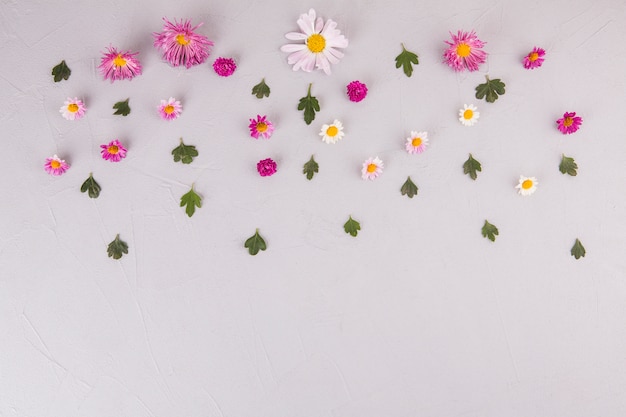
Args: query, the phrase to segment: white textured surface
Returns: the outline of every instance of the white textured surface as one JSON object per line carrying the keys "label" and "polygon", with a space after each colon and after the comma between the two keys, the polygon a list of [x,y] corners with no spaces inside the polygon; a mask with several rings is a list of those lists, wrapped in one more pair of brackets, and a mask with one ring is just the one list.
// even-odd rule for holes
{"label": "white textured surface", "polygon": [[[3,0],[0,7],[0,81],[3,170],[0,230],[0,417],[211,416],[221,417],[538,416],[625,416],[626,408],[626,293],[625,56],[626,16],[624,1],[435,1],[289,2],[63,1]],[[332,76],[292,72],[279,48],[299,15],[311,7],[336,21],[351,43]],[[235,56],[240,66],[232,78],[220,79],[207,64],[188,70],[168,67],[151,46],[151,32],[160,30],[162,15],[206,22],[200,31],[215,42],[212,57]],[[478,73],[457,75],[439,61],[449,32],[475,28],[491,56]],[[105,83],[96,71],[101,50],[110,45],[139,51],[145,74],[131,82]],[[474,88],[488,74],[507,83],[507,93],[493,105],[473,99]],[[278,128],[270,141],[255,141],[247,135],[247,118],[266,113]],[[323,109],[307,127],[295,106],[310,81]],[[129,146],[129,157],[116,166],[100,159],[99,145],[117,137]],[[393,66],[401,42],[420,55],[420,64],[410,80]],[[68,123],[57,112],[67,96],[85,98],[89,110],[83,120]],[[407,155],[402,145],[410,130],[429,130],[431,148],[423,155]],[[183,100],[183,117],[170,123],[159,120],[154,106],[171,95]],[[319,141],[318,128],[336,118],[345,123],[346,139],[333,147]],[[199,148],[200,156],[189,166],[172,163],[170,152],[180,137]],[[360,162],[377,154],[385,161],[386,171],[375,183],[360,180]],[[553,123],[565,111],[577,111],[585,120],[575,135],[561,136]],[[177,204],[193,181],[205,204],[189,219]],[[73,165],[66,175],[56,179],[43,172],[43,160],[56,152]],[[481,120],[474,128],[463,128],[455,118],[458,108],[471,101],[479,105]],[[548,50],[542,69],[524,71],[519,61],[535,44]],[[371,94],[360,104],[344,98],[345,85],[356,78],[367,83]],[[540,189],[527,199],[514,191],[519,174],[538,176]],[[106,257],[106,246],[119,232],[131,250],[120,262]],[[259,227],[269,249],[252,258],[241,245]],[[277,159],[280,171],[270,179],[257,176],[254,163],[267,156]],[[462,174],[461,166],[470,151],[484,166],[476,182]],[[91,171],[104,190],[95,201],[77,190]],[[69,80],[54,84],[48,72],[63,58],[73,70]],[[577,159],[579,176],[563,176],[557,169],[562,152]],[[300,171],[312,153],[320,164],[320,173],[309,183]],[[257,100],[249,91],[263,76],[273,90],[269,99]],[[501,236],[492,244],[479,234],[485,218],[499,227]],[[398,192],[408,174],[421,189],[411,201]],[[112,115],[112,104],[129,96],[132,113],[127,118]],[[350,214],[361,222],[362,231],[355,239],[341,229]],[[587,248],[587,257],[577,261],[568,253],[577,236]]]}

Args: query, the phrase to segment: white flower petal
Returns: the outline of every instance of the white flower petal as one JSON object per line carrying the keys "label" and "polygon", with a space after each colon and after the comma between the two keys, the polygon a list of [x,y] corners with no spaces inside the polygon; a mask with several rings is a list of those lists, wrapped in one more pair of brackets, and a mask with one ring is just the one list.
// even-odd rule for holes
{"label": "white flower petal", "polygon": [[282,52],[294,52],[302,50],[306,48],[307,48],[305,44],[287,44],[285,45],[284,45],[280,48]]}
{"label": "white flower petal", "polygon": [[290,32],[286,34],[285,37],[290,40],[306,40],[307,38],[308,37],[304,34],[299,32]]}

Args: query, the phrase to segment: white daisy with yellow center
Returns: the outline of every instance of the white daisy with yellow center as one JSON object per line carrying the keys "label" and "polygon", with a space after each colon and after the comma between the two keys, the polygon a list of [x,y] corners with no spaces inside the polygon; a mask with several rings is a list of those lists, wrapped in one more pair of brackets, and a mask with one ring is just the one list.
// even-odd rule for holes
{"label": "white daisy with yellow center", "polygon": [[405,148],[407,152],[411,154],[420,153],[424,152],[428,144],[428,132],[421,132],[411,131],[411,136],[406,139]]}
{"label": "white daisy with yellow center", "polygon": [[342,139],[344,135],[342,123],[338,120],[334,120],[334,122],[328,125],[326,124],[323,125],[319,134],[324,142],[330,144],[335,144]]}
{"label": "white daisy with yellow center", "polygon": [[471,104],[470,105],[464,104],[463,108],[459,110],[459,121],[465,126],[472,126],[477,123],[480,116],[480,114],[477,107]]}
{"label": "white daisy with yellow center", "polygon": [[528,177],[521,175],[520,176],[518,184],[515,188],[518,189],[518,193],[523,196],[527,196],[532,194],[536,191],[538,183],[536,177]]}
{"label": "white daisy with yellow center", "polygon": [[63,117],[68,120],[77,120],[84,116],[86,108],[81,99],[76,98],[68,98],[64,103],[59,110],[62,116]]}

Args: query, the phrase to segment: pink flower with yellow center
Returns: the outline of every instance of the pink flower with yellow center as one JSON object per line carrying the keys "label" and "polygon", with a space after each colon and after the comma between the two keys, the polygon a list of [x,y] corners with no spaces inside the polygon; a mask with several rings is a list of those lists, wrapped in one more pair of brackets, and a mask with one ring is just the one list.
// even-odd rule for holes
{"label": "pink flower with yellow center", "polygon": [[56,154],[52,157],[46,158],[44,166],[45,171],[50,174],[55,176],[59,176],[65,173],[69,169],[70,165],[56,155]]}
{"label": "pink flower with yellow center", "polygon": [[249,119],[250,121],[249,128],[251,137],[258,139],[260,137],[264,139],[269,139],[273,133],[274,129],[272,122],[268,120],[266,116],[261,117],[259,114],[256,119]]}
{"label": "pink flower with yellow center", "polygon": [[362,178],[366,180],[373,180],[379,176],[383,171],[384,165],[382,160],[377,157],[373,158],[369,158],[363,162],[362,169]]}
{"label": "pink flower with yellow center", "polygon": [[427,132],[421,132],[411,131],[411,135],[406,141],[405,147],[407,152],[411,154],[420,153],[424,152],[428,144],[428,136]]}
{"label": "pink flower with yellow center", "polygon": [[169,100],[161,100],[161,104],[158,107],[158,111],[161,116],[163,120],[173,120],[179,117],[182,112],[182,105],[179,101],[172,97],[170,97]]}
{"label": "pink flower with yellow center", "polygon": [[127,150],[120,141],[116,139],[107,144],[101,145],[101,150],[102,158],[111,162],[118,162],[122,159],[126,157]]}
{"label": "pink flower with yellow center", "polygon": [[524,68],[529,69],[533,69],[541,67],[544,61],[545,51],[544,49],[538,47],[534,47],[532,51],[528,55],[524,57],[523,62]]}
{"label": "pink flower with yellow center", "polygon": [[129,51],[119,52],[115,47],[109,47],[101,59],[101,63],[98,67],[104,78],[105,79],[110,79],[112,82],[116,80],[131,79],[138,75],[141,75],[142,69],[140,62],[135,57],[139,52],[133,53]]}
{"label": "pink flower with yellow center", "polygon": [[154,39],[154,46],[162,52],[164,59],[174,66],[184,65],[188,68],[205,62],[209,56],[209,49],[213,46],[213,42],[204,36],[194,32],[202,23],[198,24],[197,26],[191,27],[191,21],[187,20],[170,22],[167,18],[163,17],[164,23],[163,32],[157,32],[153,33]]}
{"label": "pink flower with yellow center", "polygon": [[266,159],[262,160],[257,163],[257,169],[260,175],[264,177],[266,176],[270,176],[277,172],[277,163],[270,158]]}
{"label": "pink flower with yellow center", "polygon": [[583,121],[581,117],[576,116],[576,112],[565,112],[562,119],[561,118],[556,121],[558,129],[564,134],[570,134],[576,132],[580,127]]}
{"label": "pink flower with yellow center", "polygon": [[474,31],[466,32],[459,30],[456,35],[450,33],[453,42],[444,41],[450,46],[444,53],[444,59],[447,64],[456,71],[460,72],[466,69],[470,71],[477,71],[480,65],[486,61],[487,53],[482,50],[485,42],[480,41]]}
{"label": "pink flower with yellow center", "polygon": [[214,70],[218,75],[223,77],[227,77],[233,74],[237,67],[235,61],[231,58],[227,58],[219,57],[214,61],[213,66]]}
{"label": "pink flower with yellow center", "polygon": [[77,120],[83,117],[86,111],[86,107],[82,101],[75,97],[76,98],[67,98],[63,105],[59,110],[61,114],[65,119],[70,120]]}

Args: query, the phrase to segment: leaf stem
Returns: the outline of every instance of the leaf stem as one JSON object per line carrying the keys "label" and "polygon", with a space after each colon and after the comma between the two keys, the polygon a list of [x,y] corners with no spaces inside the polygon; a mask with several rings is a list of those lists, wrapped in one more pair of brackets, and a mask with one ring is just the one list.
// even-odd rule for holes
{"label": "leaf stem", "polygon": [[307,94],[310,98],[311,94],[311,91],[312,83],[310,83],[308,87],[308,92]]}
{"label": "leaf stem", "polygon": [[183,139],[184,138],[180,137],[180,144],[183,145]]}
{"label": "leaf stem", "polygon": [[487,82],[491,81],[490,80],[489,76],[488,75],[487,73],[485,76]]}

